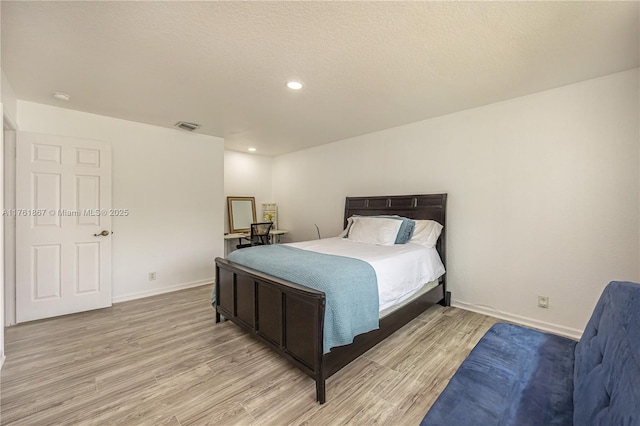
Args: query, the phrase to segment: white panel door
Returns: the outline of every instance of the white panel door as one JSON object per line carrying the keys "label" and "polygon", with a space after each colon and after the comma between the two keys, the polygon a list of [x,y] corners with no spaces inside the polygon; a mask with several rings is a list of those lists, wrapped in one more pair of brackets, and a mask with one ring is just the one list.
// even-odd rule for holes
{"label": "white panel door", "polygon": [[109,144],[97,141],[17,131],[16,186],[16,210],[4,214],[16,214],[16,321],[22,322],[111,306],[111,150]]}

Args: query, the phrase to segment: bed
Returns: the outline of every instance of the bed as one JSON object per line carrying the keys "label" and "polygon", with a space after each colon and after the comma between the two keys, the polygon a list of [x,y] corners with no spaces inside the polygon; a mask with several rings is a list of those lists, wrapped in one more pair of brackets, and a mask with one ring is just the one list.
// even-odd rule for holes
{"label": "bed", "polygon": [[[316,381],[316,400],[322,405],[326,400],[325,383],[327,379],[352,361],[399,329],[436,303],[446,306],[450,304],[450,294],[446,289],[446,274],[412,294],[398,305],[382,310],[379,320],[379,328],[356,336],[352,343],[331,348],[327,353],[324,349],[326,297],[324,292],[300,285],[239,264],[223,258],[216,258],[216,323],[224,317],[266,344],[273,350]],[[346,197],[344,223],[346,228],[349,217],[356,216],[398,215],[417,220],[434,220],[445,226],[435,246],[442,264],[446,265],[446,194],[358,197]]]}

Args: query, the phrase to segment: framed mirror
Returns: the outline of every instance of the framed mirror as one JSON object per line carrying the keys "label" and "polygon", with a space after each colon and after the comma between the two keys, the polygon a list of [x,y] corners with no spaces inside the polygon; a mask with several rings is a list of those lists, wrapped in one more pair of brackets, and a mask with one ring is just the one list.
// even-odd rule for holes
{"label": "framed mirror", "polygon": [[256,223],[255,197],[227,197],[229,222],[229,233],[240,233],[249,232],[251,223]]}

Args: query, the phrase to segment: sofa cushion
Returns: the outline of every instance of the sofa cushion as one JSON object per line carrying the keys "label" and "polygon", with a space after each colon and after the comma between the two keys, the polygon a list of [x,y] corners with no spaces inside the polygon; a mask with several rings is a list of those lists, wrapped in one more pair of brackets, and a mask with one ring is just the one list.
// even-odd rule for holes
{"label": "sofa cushion", "polygon": [[562,337],[506,323],[498,323],[493,326],[478,343],[450,381],[420,425],[570,425],[573,419],[573,370],[575,341]]}
{"label": "sofa cushion", "polygon": [[579,425],[640,425],[640,285],[627,282],[612,282],[605,289],[588,323],[581,339],[575,350],[575,358],[574,381],[575,385],[574,400],[574,424]]}

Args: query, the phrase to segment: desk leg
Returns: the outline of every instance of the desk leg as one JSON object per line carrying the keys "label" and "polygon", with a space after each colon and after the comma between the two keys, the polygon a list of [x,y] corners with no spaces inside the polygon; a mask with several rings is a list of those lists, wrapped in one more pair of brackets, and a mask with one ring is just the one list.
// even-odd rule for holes
{"label": "desk leg", "polygon": [[[229,253],[235,250],[235,246],[239,244],[241,244],[241,238],[238,238],[238,242],[236,244],[234,239],[225,239],[225,245],[224,250],[225,254],[225,258],[227,257]],[[230,251],[229,247],[230,243],[233,246]]]}

